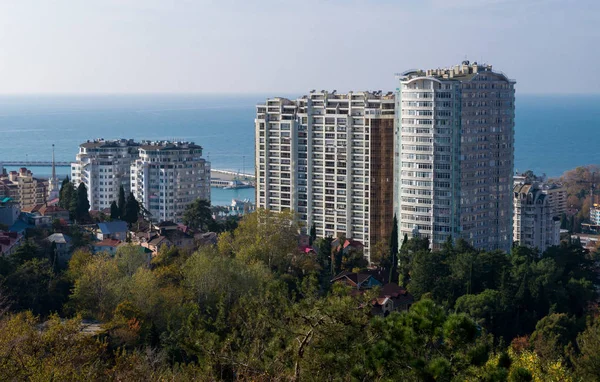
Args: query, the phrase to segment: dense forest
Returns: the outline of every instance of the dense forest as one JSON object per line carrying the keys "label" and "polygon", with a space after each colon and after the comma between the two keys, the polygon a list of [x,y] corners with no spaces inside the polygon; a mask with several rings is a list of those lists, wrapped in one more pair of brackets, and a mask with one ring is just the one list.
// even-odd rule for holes
{"label": "dense forest", "polygon": [[388,257],[380,256],[381,265],[399,264],[391,273],[416,299],[408,311],[394,312],[385,317],[371,314],[370,304],[378,289],[358,295],[345,286],[329,283],[333,275],[343,270],[354,270],[367,265],[357,254],[343,255],[332,250],[331,239],[316,239],[317,254],[298,251],[298,226],[291,214],[260,210],[244,218],[235,229],[221,233],[217,245],[203,247],[192,253],[165,247],[151,261],[136,246],[121,246],[115,256],[91,254],[84,245],[75,251],[67,267],[58,267],[49,251],[30,240],[9,257],[0,258],[1,291],[0,302],[0,372],[2,380],[103,380],[402,381],[587,381],[600,380],[600,321],[597,317],[598,254],[585,252],[577,243],[566,242],[543,253],[517,246],[509,254],[476,250],[463,241],[448,242],[441,251],[430,251],[427,239],[404,240],[397,254],[393,242]]}

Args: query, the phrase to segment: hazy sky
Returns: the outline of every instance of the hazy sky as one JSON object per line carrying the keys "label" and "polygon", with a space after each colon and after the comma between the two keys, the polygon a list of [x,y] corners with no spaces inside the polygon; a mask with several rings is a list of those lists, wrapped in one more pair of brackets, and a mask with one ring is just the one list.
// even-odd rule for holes
{"label": "hazy sky", "polygon": [[472,61],[492,63],[495,68],[516,79],[519,93],[563,92],[576,93],[600,93],[600,0],[256,0],[179,1],[175,0],[0,0],[0,93],[141,93],[150,92],[295,93],[318,89],[392,90],[396,87],[394,74],[412,68],[429,68],[450,66],[467,58]]}

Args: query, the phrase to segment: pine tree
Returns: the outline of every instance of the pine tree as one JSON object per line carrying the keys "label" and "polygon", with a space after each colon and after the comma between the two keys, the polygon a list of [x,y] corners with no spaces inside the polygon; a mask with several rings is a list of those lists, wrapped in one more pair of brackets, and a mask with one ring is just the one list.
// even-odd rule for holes
{"label": "pine tree", "polygon": [[117,204],[119,212],[119,218],[123,220],[125,220],[125,213],[126,205],[125,192],[123,186],[121,185],[119,189],[118,203]]}

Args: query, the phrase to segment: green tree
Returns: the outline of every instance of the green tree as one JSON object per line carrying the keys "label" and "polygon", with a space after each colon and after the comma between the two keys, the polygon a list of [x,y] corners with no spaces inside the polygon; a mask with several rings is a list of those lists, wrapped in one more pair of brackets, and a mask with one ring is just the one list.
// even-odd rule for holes
{"label": "green tree", "polygon": [[134,197],[133,193],[130,192],[125,205],[125,212],[121,219],[130,224],[137,222],[139,216],[140,208],[138,201]]}
{"label": "green tree", "polygon": [[210,203],[208,200],[198,198],[188,205],[185,210],[183,216],[183,223],[193,229],[199,229],[202,231],[206,231],[212,225],[214,221],[211,210]]}
{"label": "green tree", "polygon": [[126,209],[126,202],[125,191],[122,185],[120,185],[117,205],[119,212],[119,217],[122,221],[123,220],[125,219]]}
{"label": "green tree", "polygon": [[315,242],[317,238],[317,235],[316,226],[314,222],[311,226],[310,231],[310,240],[309,244],[311,245]]}
{"label": "green tree", "polygon": [[72,293],[70,297],[70,303],[76,311],[86,317],[93,317],[99,319],[105,319],[110,317],[126,291],[121,285],[122,276],[117,265],[117,262],[108,255],[95,255],[83,268],[79,276],[75,281]]}
{"label": "green tree", "polygon": [[55,278],[52,266],[47,259],[42,259],[34,258],[34,259],[26,261],[19,265],[6,279],[6,285],[12,296],[14,301],[13,307],[17,310],[30,310],[36,314],[47,314],[52,310],[59,310],[62,302],[62,299],[57,290],[57,279]]}
{"label": "green tree", "polygon": [[110,209],[110,216],[111,220],[116,220],[120,219],[120,210],[115,201],[114,200],[111,204]]}
{"label": "green tree", "polygon": [[390,264],[391,262],[390,268],[388,282],[392,283],[391,282],[397,279],[398,275],[397,274],[397,269],[398,263],[397,258],[399,249],[398,236],[398,221],[396,215],[394,214],[392,230],[390,238]]}
{"label": "green tree", "polygon": [[71,202],[75,193],[75,189],[73,185],[70,181],[68,175],[63,181],[61,185],[59,192],[59,206],[69,211]]}
{"label": "green tree", "polygon": [[579,352],[573,359],[576,373],[582,380],[589,381],[598,380],[598,376],[600,376],[600,352],[597,350],[600,349],[600,319],[597,318],[588,320],[586,329],[578,335],[576,341]]}
{"label": "green tree", "polygon": [[11,316],[3,321],[0,327],[0,368],[3,378],[7,380],[66,381],[79,381],[88,379],[93,375],[101,375],[110,367],[105,361],[106,351],[104,343],[91,336],[82,333],[80,319],[62,320],[57,316],[53,316],[42,325],[29,311]]}
{"label": "green tree", "polygon": [[87,188],[84,183],[80,183],[77,189],[76,215],[76,219],[79,221],[84,220],[89,218],[89,214],[90,204],[88,198]]}
{"label": "green tree", "polygon": [[294,264],[294,260],[308,256],[300,253],[298,249],[298,236],[300,232],[300,227],[293,213],[288,211],[280,212],[274,212],[269,210],[259,209],[253,213],[245,216],[233,234],[221,234],[218,245],[220,253],[234,256],[249,264],[254,262],[259,261],[278,273],[287,273]]}
{"label": "green tree", "polygon": [[565,314],[551,314],[541,319],[536,325],[536,328],[530,338],[530,343],[541,358],[547,361],[552,362],[559,360],[566,354],[565,347],[574,341],[577,331],[577,327],[574,319]]}

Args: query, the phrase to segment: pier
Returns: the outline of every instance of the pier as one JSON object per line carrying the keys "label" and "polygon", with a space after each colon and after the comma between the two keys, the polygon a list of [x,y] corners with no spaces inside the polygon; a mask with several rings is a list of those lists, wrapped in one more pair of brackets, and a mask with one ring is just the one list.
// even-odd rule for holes
{"label": "pier", "polygon": [[[23,167],[52,167],[52,161],[0,161],[0,165],[6,166]],[[56,161],[55,164],[56,167],[71,167],[71,162]]]}

